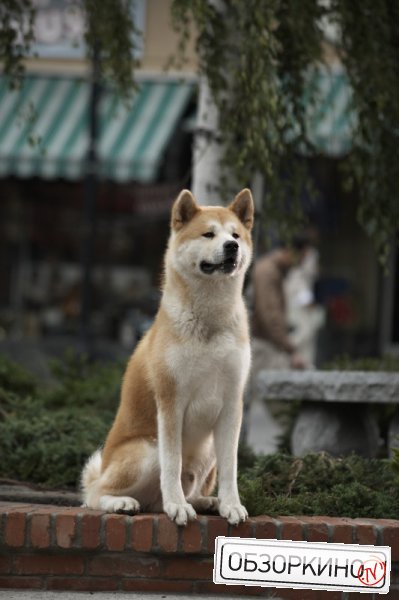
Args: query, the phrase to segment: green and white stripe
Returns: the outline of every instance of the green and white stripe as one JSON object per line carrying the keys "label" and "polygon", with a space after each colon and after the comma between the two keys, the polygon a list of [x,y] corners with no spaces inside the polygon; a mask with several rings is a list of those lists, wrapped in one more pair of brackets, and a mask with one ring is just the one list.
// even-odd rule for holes
{"label": "green and white stripe", "polygon": [[[23,177],[37,176],[50,179],[59,177],[78,179],[84,176],[88,143],[88,123],[89,89],[87,82],[76,79],[28,76],[24,81],[20,90],[10,91],[4,78],[0,79],[0,176],[13,175]],[[156,178],[169,140],[195,88],[192,83],[169,81],[157,82],[150,81],[142,83],[130,106],[108,91],[103,93],[99,109],[100,116],[99,155],[99,175],[118,181],[136,180],[142,182],[151,182]],[[32,137],[37,141],[33,144],[29,142]],[[34,119],[28,118],[34,111]]]}
{"label": "green and white stripe", "polygon": [[356,124],[356,118],[351,109],[351,99],[352,93],[348,78],[345,72],[342,68],[329,69],[322,67],[312,71],[309,76],[309,95],[314,95],[314,103],[307,102],[306,109],[306,131],[308,139],[312,142],[318,152],[333,157],[338,157],[347,154],[351,148],[354,128]]}
{"label": "green and white stripe", "polygon": [[[61,177],[75,180],[84,177],[88,144],[89,86],[87,82],[74,78],[27,76],[19,90],[11,92],[4,77],[0,79],[0,177],[11,175],[23,177],[37,176],[48,179]],[[122,182],[131,180],[150,182],[156,179],[166,148],[194,90],[193,83],[169,81],[145,81],[141,85],[131,104],[127,105],[114,94],[107,90],[103,92],[99,109],[100,116],[99,155],[99,176]],[[335,157],[341,156],[350,151],[353,131],[356,121],[354,114],[350,111],[351,91],[347,77],[343,69],[329,70],[320,67],[309,74],[309,94],[316,94],[316,103],[307,102],[306,128],[308,137],[318,152]],[[33,112],[35,118],[29,119]]]}

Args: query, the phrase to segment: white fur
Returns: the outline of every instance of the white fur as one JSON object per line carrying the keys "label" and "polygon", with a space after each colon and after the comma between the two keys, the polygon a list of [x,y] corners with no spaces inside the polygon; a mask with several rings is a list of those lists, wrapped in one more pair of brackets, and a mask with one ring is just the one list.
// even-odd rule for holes
{"label": "white fur", "polygon": [[[173,242],[176,236],[172,233],[170,246],[174,249],[168,253],[170,262],[178,272],[192,283],[198,282],[198,275],[202,280],[206,280],[210,277],[223,280],[240,275],[250,262],[251,256],[250,250],[247,244],[240,238],[236,239],[232,236],[237,230],[237,226],[233,221],[222,224],[211,219],[207,223],[204,233],[211,230],[216,236],[212,239],[201,237],[188,240],[175,248]],[[223,259],[223,243],[235,240],[239,246],[237,258],[238,268],[229,275],[223,274],[217,271],[211,275],[207,275],[201,272],[200,265],[203,260],[212,263],[220,263]]]}
{"label": "white fur", "polygon": [[108,512],[124,512],[135,513],[139,512],[140,508],[140,504],[137,500],[130,496],[121,496],[103,495],[100,499],[100,508]]}

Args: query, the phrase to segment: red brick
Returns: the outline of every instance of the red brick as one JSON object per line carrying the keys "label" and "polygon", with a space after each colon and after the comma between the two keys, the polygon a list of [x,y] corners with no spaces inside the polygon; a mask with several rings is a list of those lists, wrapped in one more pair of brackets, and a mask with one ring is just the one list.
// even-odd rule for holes
{"label": "red brick", "polygon": [[126,542],[126,530],[127,524],[125,516],[112,514],[114,515],[105,515],[105,544],[108,550],[115,551],[120,551],[124,550]]}
{"label": "red brick", "polygon": [[377,531],[374,525],[358,520],[356,520],[355,529],[354,543],[365,545],[375,545],[377,542]]}
{"label": "red brick", "polygon": [[391,555],[392,561],[399,561],[399,522],[393,522],[389,525],[384,524],[383,529],[383,545],[391,546]]}
{"label": "red brick", "polygon": [[53,505],[37,504],[32,504],[31,507],[30,514],[52,515],[56,512],[64,512],[66,507],[58,507]]}
{"label": "red brick", "polygon": [[81,577],[77,578],[73,577],[64,578],[56,577],[52,577],[47,579],[47,589],[54,590],[60,590],[91,591],[113,591],[119,589],[119,581],[117,578],[105,577]]}
{"label": "red brick", "polygon": [[8,514],[6,518],[5,531],[5,543],[10,546],[16,547],[20,547],[24,545],[25,538],[26,516],[26,512],[24,511],[22,512],[12,512]]}
{"label": "red brick", "polygon": [[76,534],[77,516],[71,515],[69,514],[65,515],[57,514],[55,527],[56,531],[56,541],[57,545],[61,548],[71,548],[74,543]]}
{"label": "red brick", "polygon": [[353,543],[353,537],[355,521],[349,518],[327,517],[326,522],[329,527],[330,531],[330,541],[334,543],[345,543],[349,544]]}
{"label": "red brick", "polygon": [[122,579],[122,589],[125,591],[157,592],[178,593],[192,593],[193,589],[193,583],[189,581],[168,581],[161,579],[157,580],[133,579]]}
{"label": "red brick", "polygon": [[165,515],[160,515],[158,519],[158,529],[157,544],[160,550],[166,552],[176,552],[178,545],[178,526],[173,522]]}
{"label": "red brick", "polygon": [[231,537],[249,538],[253,538],[253,523],[252,519],[248,519],[247,521],[239,523],[238,525],[229,525],[228,530],[228,535]]}
{"label": "red brick", "polygon": [[326,519],[322,517],[300,517],[306,526],[307,530],[306,539],[310,542],[327,542],[329,538],[329,531],[326,523]]}
{"label": "red brick", "polygon": [[32,546],[36,548],[47,548],[50,543],[50,514],[32,514],[30,522],[30,538]]}
{"label": "red brick", "polygon": [[14,570],[16,574],[31,574],[60,575],[74,574],[78,575],[83,573],[84,567],[84,560],[82,556],[56,556],[49,554],[41,554],[39,555],[18,555],[14,557]]}
{"label": "red brick", "polygon": [[103,513],[98,511],[97,513],[93,514],[94,510],[83,514],[81,518],[81,544],[82,548],[87,549],[95,549],[99,547],[100,543],[101,517]]}
{"label": "red brick", "polygon": [[37,577],[19,577],[11,576],[9,577],[0,577],[0,588],[23,589],[44,589],[44,579]]}
{"label": "red brick", "polygon": [[202,542],[200,520],[190,521],[181,531],[182,546],[182,550],[186,553],[200,553],[202,546]]}
{"label": "red brick", "polygon": [[220,517],[210,516],[207,519],[207,526],[208,548],[209,552],[215,552],[215,538],[219,536],[228,536],[228,524],[226,520]]}
{"label": "red brick", "polygon": [[281,522],[282,528],[281,535],[281,539],[285,540],[304,541],[304,533],[303,522],[299,519],[295,517],[290,517],[280,517],[277,519]]}
{"label": "red brick", "polygon": [[139,558],[133,555],[126,554],[120,555],[112,555],[107,555],[95,556],[90,559],[88,563],[88,572],[90,575],[109,576],[125,576],[149,578],[154,577],[161,577],[161,567],[158,558],[154,556],[151,557]]}
{"label": "red brick", "polygon": [[[398,527],[399,525],[399,519],[367,519],[368,522],[369,521],[376,525],[379,525],[383,527],[389,526],[387,527]],[[366,519],[362,519],[363,521],[366,520]]]}
{"label": "red brick", "polygon": [[152,544],[153,520],[154,519],[153,515],[138,515],[133,518],[132,523],[132,535],[131,544],[133,549],[137,551],[148,552],[151,550]]}
{"label": "red brick", "polygon": [[163,576],[167,579],[187,579],[200,580],[198,579],[212,580],[213,576],[213,557],[208,559],[200,559],[200,560],[188,557],[177,557],[175,558],[166,558],[163,562]]}
{"label": "red brick", "polygon": [[394,523],[399,523],[399,521],[395,520],[383,519],[379,519],[364,517],[360,518],[358,518],[352,519],[355,525],[358,523],[364,524],[368,524],[374,526],[375,526]]}
{"label": "red brick", "polygon": [[257,539],[277,539],[278,531],[277,532],[278,525],[277,521],[269,517],[259,516],[261,517],[254,517],[252,520],[254,524],[254,534]]}
{"label": "red brick", "polygon": [[22,510],[25,512],[29,512],[29,511],[32,507],[37,506],[29,503],[11,502],[1,501],[0,504],[0,513],[2,514],[10,512],[14,512],[16,510]]}
{"label": "red brick", "polygon": [[11,570],[11,558],[8,556],[0,556],[0,573],[3,574],[8,574]]}

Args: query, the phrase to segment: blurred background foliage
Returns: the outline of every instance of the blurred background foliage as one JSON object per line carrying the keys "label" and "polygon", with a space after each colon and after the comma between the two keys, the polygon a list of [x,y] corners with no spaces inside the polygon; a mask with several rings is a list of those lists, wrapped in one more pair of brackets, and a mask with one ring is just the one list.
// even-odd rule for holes
{"label": "blurred background foliage", "polygon": [[266,192],[263,210],[268,219],[278,223],[281,235],[286,234],[301,222],[302,216],[298,200],[304,187],[310,186],[297,152],[312,151],[305,128],[305,85],[310,71],[325,60],[326,30],[333,28],[336,33],[333,43],[347,72],[353,92],[352,105],[356,119],[353,147],[346,173],[347,187],[359,186],[358,220],[374,242],[382,260],[386,259],[390,240],[399,227],[399,203],[398,192],[399,165],[394,156],[399,134],[399,46],[396,42],[399,36],[399,0],[304,0],[300,2],[293,0],[228,0],[222,1],[196,0],[173,0],[173,20],[180,33],[182,52],[187,42],[192,20],[195,24],[201,72],[207,77],[220,113],[220,134],[226,149],[224,159],[227,175],[232,169],[241,186],[248,183],[248,175],[259,171],[265,178]]}

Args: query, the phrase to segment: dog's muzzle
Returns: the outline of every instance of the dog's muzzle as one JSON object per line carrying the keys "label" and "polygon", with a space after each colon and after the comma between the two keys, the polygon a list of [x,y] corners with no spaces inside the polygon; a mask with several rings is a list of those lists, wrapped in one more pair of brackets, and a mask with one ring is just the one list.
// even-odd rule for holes
{"label": "dog's muzzle", "polygon": [[206,261],[202,261],[200,264],[200,268],[203,273],[207,274],[211,274],[215,272],[215,271],[219,271],[225,274],[229,274],[233,272],[236,268],[238,263],[237,259],[239,246],[237,242],[233,241],[229,241],[224,243],[223,249],[223,253],[224,257],[222,262],[218,263],[210,263]]}

